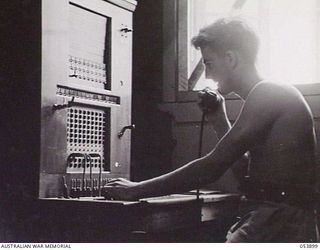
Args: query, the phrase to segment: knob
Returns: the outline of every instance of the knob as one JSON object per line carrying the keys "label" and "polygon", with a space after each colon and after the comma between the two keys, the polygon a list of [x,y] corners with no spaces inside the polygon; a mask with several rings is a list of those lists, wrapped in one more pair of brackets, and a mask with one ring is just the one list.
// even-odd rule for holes
{"label": "knob", "polygon": [[133,30],[129,28],[125,27],[127,28],[124,28],[120,29],[120,31],[126,33],[133,32]]}

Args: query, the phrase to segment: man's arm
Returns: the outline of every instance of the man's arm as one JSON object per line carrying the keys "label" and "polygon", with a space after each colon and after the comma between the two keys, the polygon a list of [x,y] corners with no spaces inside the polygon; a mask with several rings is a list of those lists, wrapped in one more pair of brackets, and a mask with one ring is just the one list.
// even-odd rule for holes
{"label": "man's arm", "polygon": [[[231,128],[232,127],[227,115],[224,97],[221,96],[221,103],[217,110],[209,112],[207,112],[207,119],[208,121],[212,126],[215,132],[218,139],[220,141],[223,137]],[[239,183],[239,187],[243,184],[244,178],[247,174],[248,167],[250,155],[249,152],[247,152],[235,162],[232,164],[231,168],[232,172]]]}
{"label": "man's arm", "polygon": [[[166,195],[167,194],[187,191],[217,180],[220,176],[254,144],[261,134],[267,133],[269,128],[279,115],[280,113],[276,95],[273,94],[274,90],[266,84],[261,84],[249,95],[245,103],[242,111],[237,120],[229,132],[220,140],[216,146],[210,153],[203,157],[195,160],[174,171],[164,175],[132,185],[130,190],[132,198],[137,198]],[[120,192],[130,191],[123,189],[117,191],[112,187],[120,187],[115,181],[105,190],[117,198],[121,198]]]}
{"label": "man's arm", "polygon": [[223,137],[209,154],[199,159],[195,160],[172,172],[162,176],[149,180],[144,181],[138,184],[138,189],[141,196],[154,196],[177,192],[183,192],[211,182],[215,181],[237,160],[254,144],[260,134],[265,134],[279,114],[276,102],[277,97],[267,84],[258,86],[248,97],[245,103],[242,111],[234,125]]}

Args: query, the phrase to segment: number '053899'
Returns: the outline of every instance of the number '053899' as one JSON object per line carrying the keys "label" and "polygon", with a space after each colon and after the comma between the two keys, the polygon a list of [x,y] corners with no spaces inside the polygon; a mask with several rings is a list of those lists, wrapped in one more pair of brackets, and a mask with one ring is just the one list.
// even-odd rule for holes
{"label": "number '053899'", "polygon": [[318,244],[317,244],[311,243],[313,244],[300,244],[300,248],[318,248]]}

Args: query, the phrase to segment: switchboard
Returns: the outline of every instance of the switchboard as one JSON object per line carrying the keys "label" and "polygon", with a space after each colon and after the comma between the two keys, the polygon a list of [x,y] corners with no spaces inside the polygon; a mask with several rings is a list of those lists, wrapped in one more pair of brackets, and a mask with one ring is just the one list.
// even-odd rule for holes
{"label": "switchboard", "polygon": [[68,195],[72,197],[89,196],[99,196],[101,188],[109,178],[120,177],[130,179],[130,161],[131,133],[134,126],[131,122],[131,104],[132,88],[131,84],[132,44],[132,16],[136,6],[136,1],[132,0],[70,0],[42,0],[42,98],[41,129],[41,161],[39,194],[40,198],[47,198],[60,197]]}

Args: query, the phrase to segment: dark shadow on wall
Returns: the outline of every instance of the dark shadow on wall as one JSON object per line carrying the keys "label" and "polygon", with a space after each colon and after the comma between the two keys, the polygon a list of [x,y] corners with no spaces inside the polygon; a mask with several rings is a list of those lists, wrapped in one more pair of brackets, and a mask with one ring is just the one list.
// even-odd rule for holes
{"label": "dark shadow on wall", "polygon": [[0,114],[1,124],[0,129],[1,133],[0,160],[1,171],[0,182],[0,198],[8,199],[37,197],[39,180],[38,178],[40,159],[40,133],[41,77],[41,17],[40,13],[41,5],[39,0],[34,1],[28,0],[26,1],[8,1],[0,3],[0,26],[2,38],[0,42],[1,49],[0,54],[1,61],[0,68]]}
{"label": "dark shadow on wall", "polygon": [[171,159],[174,146],[174,141],[171,134],[171,117],[166,113],[160,111],[156,106],[161,102],[163,79],[162,73],[163,57],[163,33],[162,29],[163,11],[163,0],[139,0],[137,8],[134,14],[133,61],[133,87],[132,120],[136,127],[132,134],[132,158],[131,163],[133,180],[141,180],[156,176],[169,171],[172,169]]}

